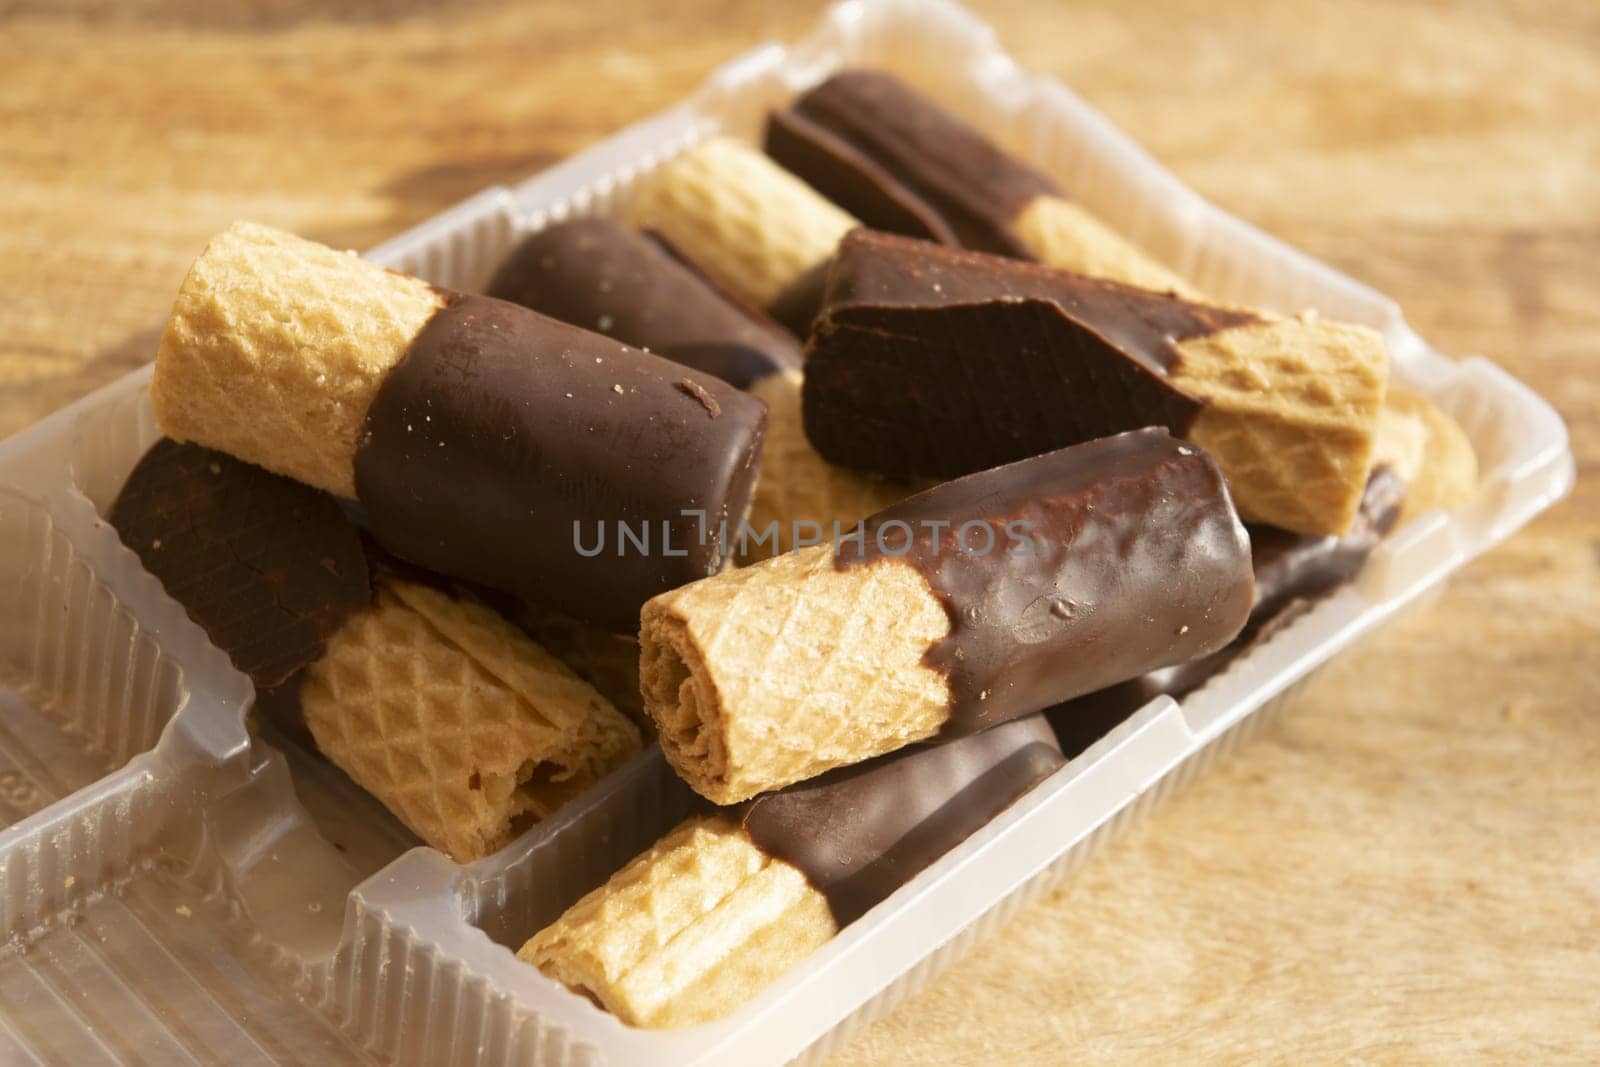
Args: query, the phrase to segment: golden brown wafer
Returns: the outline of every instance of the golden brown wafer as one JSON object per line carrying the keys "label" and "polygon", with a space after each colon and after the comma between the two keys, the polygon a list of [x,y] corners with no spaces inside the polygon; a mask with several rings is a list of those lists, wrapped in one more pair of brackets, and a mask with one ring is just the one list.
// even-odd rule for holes
{"label": "golden brown wafer", "polygon": [[714,137],[689,150],[646,179],[627,210],[630,224],[662,234],[722,287],[753,306],[767,308],[790,286],[831,257],[841,237],[857,223],[753,147],[725,137]]}
{"label": "golden brown wafer", "polygon": [[158,350],[151,394],[159,424],[175,440],[196,442],[341,496],[354,498],[354,458],[367,412],[387,372],[399,361],[423,325],[444,305],[444,295],[420,280],[380,268],[357,257],[262,226],[239,221],[212,240],[186,276]]}
{"label": "golden brown wafer", "polygon": [[736,810],[690,819],[532,939],[518,955],[636,1025],[671,1027],[728,1015],[842,927],[876,906],[1065,763],[1055,735],[1041,716],[1033,716],[946,744],[906,750],[756,799]]}
{"label": "golden brown wafer", "polygon": [[917,569],[892,560],[848,572],[834,568],[832,546],[820,545],[687,586],[647,603],[642,618],[642,691],[665,754],[687,784],[715,803],[730,803],[933,736],[949,716],[950,693],[946,676],[923,661],[926,650],[949,633],[950,623],[942,604]]}
{"label": "golden brown wafer", "polygon": [[1178,343],[1179,358],[1169,376],[1175,386],[1204,403],[1185,435],[1211,453],[1223,468],[1241,517],[1302,533],[1343,535],[1354,520],[1366,485],[1388,373],[1387,353],[1380,336],[1370,329],[1305,315],[1294,318],[1271,318]]}
{"label": "golden brown wafer", "polygon": [[376,586],[374,608],[353,615],[329,640],[324,656],[308,668],[300,696],[305,720],[320,750],[427,842],[461,863],[483,857],[509,842],[522,825],[548,815],[640,749],[638,729],[589,685],[486,606],[411,582],[385,578]]}
{"label": "golden brown wafer", "polygon": [[798,869],[763,852],[729,815],[691,818],[573,906],[558,921],[528,940],[517,955],[571,988],[590,996],[629,1025],[656,1028],[680,1027],[713,1020],[729,1014],[833,936],[838,929],[827,902]]}

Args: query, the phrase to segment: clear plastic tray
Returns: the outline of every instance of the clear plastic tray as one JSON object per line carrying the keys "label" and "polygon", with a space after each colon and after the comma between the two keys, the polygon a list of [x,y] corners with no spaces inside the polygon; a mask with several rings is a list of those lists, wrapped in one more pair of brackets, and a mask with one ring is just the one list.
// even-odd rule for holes
{"label": "clear plastic tray", "polygon": [[343,776],[278,737],[252,737],[244,725],[250,687],[99,518],[155,431],[146,367],[0,445],[0,900],[0,1061],[17,1062],[564,1064],[748,1064],[821,1059],[911,993],[1260,725],[1312,671],[1563,495],[1574,477],[1564,426],[1547,404],[1487,360],[1446,360],[1410,331],[1394,303],[1203,202],[1060,83],[1018,70],[983,25],[950,3],[849,0],[797,46],[762,46],[717,71],[693,98],[514,188],[492,187],[370,253],[374,260],[456,288],[478,286],[517,236],[559,218],[614,211],[638,177],[714,129],[753,137],[765,110],[846,63],[888,67],[940,98],[1059,179],[1072,195],[1212,294],[1289,311],[1308,306],[1385,332],[1399,378],[1430,395],[1463,423],[1480,457],[1483,483],[1466,505],[1415,520],[1381,547],[1358,579],[1178,705],[1165,697],[1147,706],[726,1021],[670,1033],[635,1031],[513,958],[516,945],[681,818],[688,796],[653,749],[496,855],[462,868],[424,847]]}

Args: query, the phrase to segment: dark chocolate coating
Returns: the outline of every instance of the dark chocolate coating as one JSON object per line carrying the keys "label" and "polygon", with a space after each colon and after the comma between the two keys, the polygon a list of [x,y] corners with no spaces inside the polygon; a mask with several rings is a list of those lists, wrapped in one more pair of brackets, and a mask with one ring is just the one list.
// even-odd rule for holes
{"label": "dark chocolate coating", "polygon": [[1344,537],[1311,537],[1257,524],[1248,526],[1256,585],[1255,605],[1245,629],[1223,649],[1192,661],[1164,668],[1060,704],[1047,712],[1066,752],[1074,756],[1138,709],[1162,694],[1181,699],[1242,655],[1250,651],[1315,604],[1317,600],[1353,578],[1372,551],[1397,521],[1406,486],[1390,467],[1380,465],[1370,475],[1354,526]]}
{"label": "dark chocolate coating", "polygon": [[950,244],[960,244],[956,235],[934,209],[854,145],[796,111],[771,112],[765,128],[764,149],[770,157],[869,228]]}
{"label": "dark chocolate coating", "polygon": [[[1051,180],[1009,155],[964,121],[894,77],[876,71],[856,70],[837,74],[797,99],[791,110],[848,143],[920,200],[964,246],[1005,255],[1028,256],[1028,250],[1012,233],[1011,224],[1029,202],[1042,195],[1061,196],[1061,190]],[[813,176],[802,169],[800,176],[810,182]]]}
{"label": "dark chocolate coating", "polygon": [[652,352],[744,388],[773,373],[801,365],[800,346],[792,335],[751,315],[651,238],[604,219],[585,219],[553,225],[523,241],[500,266],[486,290],[489,296],[514,302],[551,317]]}
{"label": "dark chocolate coating", "polygon": [[1065,755],[1073,759],[1137,711],[1162,694],[1181,700],[1236,660],[1260,645],[1315,605],[1312,599],[1291,599],[1281,603],[1274,613],[1253,618],[1239,635],[1222,649],[1188,662],[1172,665],[1059,704],[1043,712],[1055,730]]}
{"label": "dark chocolate coating", "polygon": [[1224,646],[1243,627],[1254,599],[1249,543],[1218,467],[1205,452],[1154,427],[1076,446],[942,484],[871,516],[860,541],[843,541],[836,552],[835,567],[850,568],[895,556],[921,570],[950,617],[950,633],[929,649],[924,661],[949,675],[952,713],[941,736],[962,736],[1171,664],[1202,656]]}
{"label": "dark chocolate coating", "polygon": [[[732,530],[748,509],[767,417],[763,403],[716,378],[503,301],[457,293],[427,324],[381,386],[366,419],[366,431],[355,461],[356,486],[376,541],[389,552],[431,570],[520,595],[620,632],[636,632],[640,607],[650,596],[717,572],[726,553],[717,531],[723,522]],[[618,523],[649,542],[643,551],[622,539]]]}
{"label": "dark chocolate coating", "polygon": [[815,448],[832,462],[895,477],[952,477],[1107,435],[1153,424],[1184,433],[1203,405],[1173,385],[1168,376],[1180,357],[1176,343],[1260,320],[1252,313],[1209,305],[1028,263],[858,229],[845,237],[830,271],[825,301],[808,346],[803,405],[805,432]]}
{"label": "dark chocolate coating", "polygon": [[327,639],[354,613],[372,605],[369,565],[359,534],[330,495],[213,450],[164,438],[155,443],[130,473],[110,511],[109,522],[144,565],[238,668],[262,691],[277,687],[323,655]]}
{"label": "dark chocolate coating", "polygon": [[834,771],[746,803],[739,812],[744,827],[761,850],[794,864],[825,897],[840,926],[853,921],[976,831],[1064,762],[1057,741],[1042,716],[1031,716],[949,744],[916,746]]}

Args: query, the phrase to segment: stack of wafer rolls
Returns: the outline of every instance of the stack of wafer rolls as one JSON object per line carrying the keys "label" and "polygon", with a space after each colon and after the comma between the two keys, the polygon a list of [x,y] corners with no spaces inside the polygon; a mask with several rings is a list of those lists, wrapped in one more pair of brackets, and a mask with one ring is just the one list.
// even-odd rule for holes
{"label": "stack of wafer rolls", "polygon": [[871,228],[1004,255],[1031,258],[1047,264],[1159,291],[1192,293],[1182,279],[1066,197],[1052,180],[1007,153],[974,128],[895,77],[879,71],[849,70],[831,77],[769,117],[764,141],[767,153]]}
{"label": "stack of wafer rolls", "polygon": [[[724,539],[706,534],[742,520],[753,491],[765,421],[763,404],[719,379],[503,301],[445,291],[263,226],[238,224],[213,240],[187,276],[159,348],[151,391],[158,420],[168,436],[205,445],[363,504],[375,539],[388,551],[432,570],[540,599],[573,615],[622,630],[635,624],[638,608],[650,595],[719,570],[727,556]],[[654,548],[624,552],[621,525]]]}
{"label": "stack of wafer rolls", "polygon": [[1138,426],[1163,424],[1207,449],[1224,468],[1236,503],[1245,518],[1311,534],[1342,534],[1353,521],[1368,474],[1389,368],[1382,338],[1370,329],[1304,316],[1295,318],[1201,302],[1015,260],[860,229],[847,237],[829,271],[827,296],[808,349],[803,419],[808,438],[825,459],[891,476],[952,476]]}
{"label": "stack of wafer rolls", "polygon": [[914,492],[914,485],[842,468],[824,461],[807,442],[800,417],[801,347],[793,335],[722,290],[681,251],[657,238],[599,218],[556,224],[522,241],[504,261],[487,289],[490,294],[654,352],[749,390],[768,406],[768,424],[758,480],[749,512],[748,534],[733,546],[742,561],[759,560],[789,547],[796,533],[826,538],[836,526],[846,527]]}
{"label": "stack of wafer rolls", "polygon": [[162,440],[133,470],[109,513],[112,526],[168,591],[258,688],[258,702],[297,709],[317,748],[429,844],[464,863],[505,845],[521,827],[554,811],[640,749],[639,730],[594,689],[486,606],[430,577],[399,568],[368,547],[334,499],[305,485],[200,446]]}
{"label": "stack of wafer rolls", "polygon": [[518,955],[576,991],[589,995],[629,1025],[658,1028],[692,1025],[726,1016],[985,823],[1064,762],[1058,744],[1041,717],[1031,716],[949,744],[910,749],[839,771],[725,812],[691,818],[529,940]]}
{"label": "stack of wafer rolls", "polygon": [[1150,428],[1077,446],[943,484],[874,515],[847,541],[792,553],[683,587],[646,604],[641,627],[643,696],[668,761],[697,792],[716,803],[730,803],[922,740],[962,736],[1168,664],[1203,656],[1227,643],[1244,624],[1252,600],[1249,545],[1216,464],[1198,448]]}
{"label": "stack of wafer rolls", "polygon": [[[1036,260],[1047,265],[1199,300],[1199,291],[1067,198],[1049,178],[1004,151],[975,129],[905,83],[881,71],[851,70],[835,75],[769,116],[765,134],[766,153],[872,229],[999,254]],[[1437,506],[1451,506],[1475,482],[1475,467],[1463,434],[1450,418],[1424,398],[1399,390],[1390,416],[1431,426],[1429,438],[1441,450],[1431,467],[1429,484],[1440,486],[1438,500],[1421,488],[1408,494],[1406,519]],[[822,272],[816,272],[814,299],[822,299]]]}

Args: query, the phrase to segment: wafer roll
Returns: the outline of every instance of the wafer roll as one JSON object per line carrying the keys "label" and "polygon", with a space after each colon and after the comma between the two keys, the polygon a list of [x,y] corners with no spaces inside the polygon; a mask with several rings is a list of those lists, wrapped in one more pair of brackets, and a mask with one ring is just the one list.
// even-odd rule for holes
{"label": "wafer roll", "polygon": [[1047,725],[1036,715],[951,744],[907,750],[756,800],[738,810],[690,819],[524,944],[518,956],[594,1000],[632,1026],[677,1027],[729,1016],[797,962],[987,822],[1063,762]]}
{"label": "wafer roll", "polygon": [[583,219],[553,225],[527,238],[504,260],[486,290],[489,294],[660,355],[743,388],[770,375],[800,366],[800,346],[791,334],[731,299],[663,242],[604,219]]}
{"label": "wafer roll", "polygon": [[[741,519],[749,506],[764,425],[763,405],[718,379],[501,301],[438,290],[340,253],[258,226],[238,224],[211,242],[184,282],[158,352],[152,393],[158,420],[169,436],[205,445],[362,503],[376,541],[393,554],[441,573],[534,597],[579,617],[620,629],[631,625],[648,596],[720,569],[726,555],[720,538],[705,533]],[[631,553],[592,547],[603,532],[619,539],[622,524],[656,546]]]}
{"label": "wafer roll", "polygon": [[646,710],[656,722],[664,754],[687,783],[714,803],[730,803],[928,738],[962,736],[1170,663],[1181,662],[1222,647],[1245,622],[1252,595],[1248,542],[1215,464],[1201,451],[1153,428],[1066,449],[938,486],[872,516],[856,539],[788,554],[653,598],[643,611],[641,678]]}
{"label": "wafer roll", "polygon": [[697,146],[648,177],[627,210],[628,221],[637,228],[661,233],[726,290],[752,306],[767,309],[833,255],[841,237],[857,223],[755,149],[726,137],[715,137]]}
{"label": "wafer roll", "polygon": [[835,75],[769,118],[764,147],[775,159],[871,228],[1009,256],[1032,258],[1049,265],[1159,291],[1192,294],[1182,279],[1106,226],[1083,207],[1067,199],[1055,182],[1009,155],[969,125],[894,77],[878,71],[852,70]]}
{"label": "wafer roll", "polygon": [[159,346],[151,392],[158,423],[171,439],[200,443],[345,498],[356,498],[355,461],[368,414],[389,371],[403,358],[415,337],[447,302],[447,294],[413,278],[373,266],[355,257],[263,226],[239,222],[211,240],[186,277]]}
{"label": "wafer roll", "polygon": [[1032,264],[863,230],[847,236],[830,270],[826,301],[808,347],[803,406],[807,438],[830,462],[892,476],[950,477],[1142,425],[1164,425],[1206,448],[1222,466],[1244,518],[1311,534],[1342,534],[1353,521],[1369,469],[1389,365],[1381,337],[1367,328],[1207,304]]}
{"label": "wafer roll", "polygon": [[425,841],[463,863],[505,845],[520,827],[553,811],[641,748],[637,729],[596,691],[485,606],[461,595],[399,576],[381,557],[370,557],[357,531],[330,496],[202,446],[162,440],[137,464],[112,508],[110,522],[153,574],[257,687],[259,702],[297,710],[319,750],[377,798]]}

